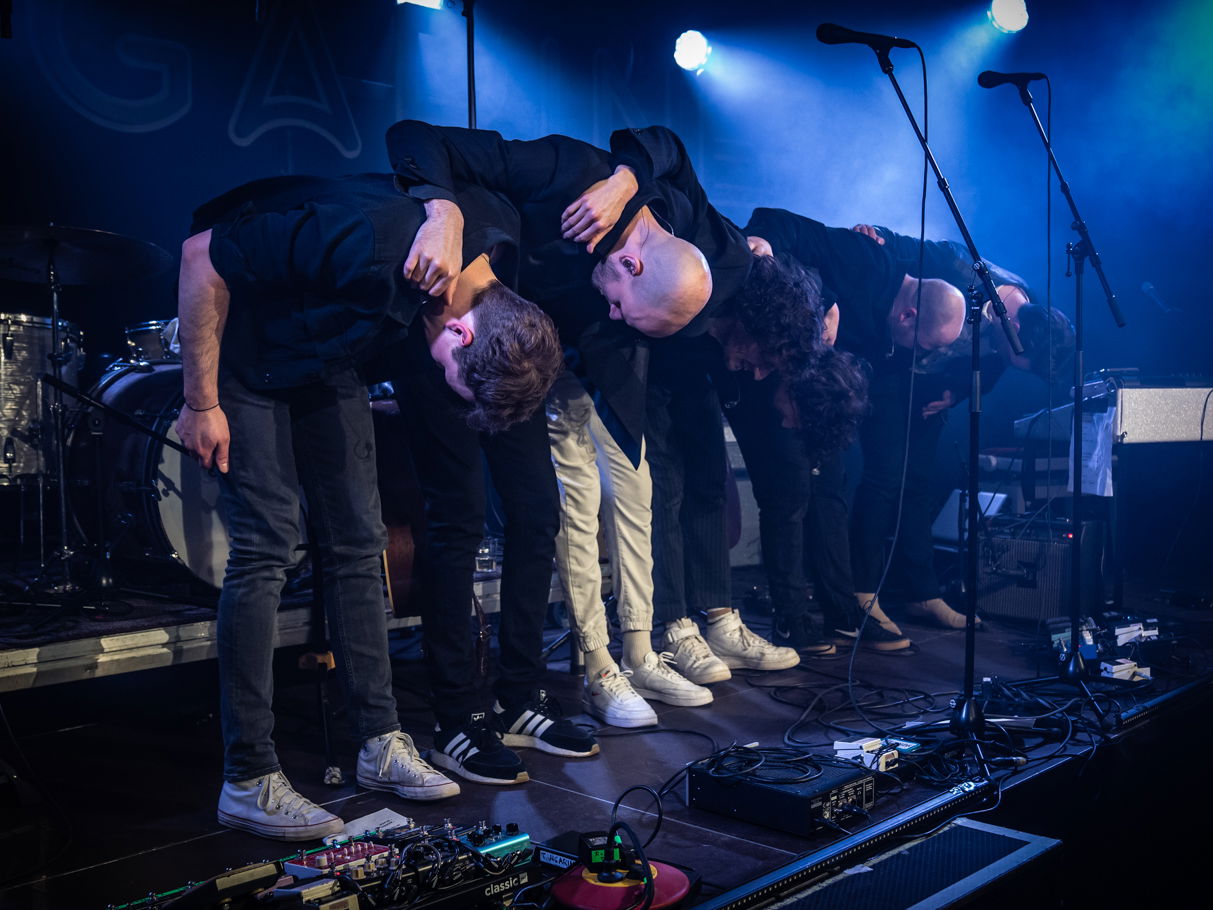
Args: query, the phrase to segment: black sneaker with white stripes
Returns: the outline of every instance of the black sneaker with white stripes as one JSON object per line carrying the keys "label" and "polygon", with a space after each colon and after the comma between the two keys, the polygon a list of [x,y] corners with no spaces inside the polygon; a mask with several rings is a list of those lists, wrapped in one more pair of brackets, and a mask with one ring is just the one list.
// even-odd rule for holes
{"label": "black sneaker with white stripes", "polygon": [[503,744],[501,737],[490,725],[485,712],[471,714],[465,723],[448,727],[438,726],[434,736],[434,748],[428,757],[431,764],[444,768],[469,780],[485,784],[510,785],[529,781],[529,775],[521,759]]}
{"label": "black sneaker with white stripes", "polygon": [[538,689],[525,703],[513,708],[505,708],[499,703],[493,708],[505,745],[518,748],[533,748],[556,755],[572,757],[586,757],[599,753],[599,746],[591,733],[562,718],[559,703],[544,690]]}

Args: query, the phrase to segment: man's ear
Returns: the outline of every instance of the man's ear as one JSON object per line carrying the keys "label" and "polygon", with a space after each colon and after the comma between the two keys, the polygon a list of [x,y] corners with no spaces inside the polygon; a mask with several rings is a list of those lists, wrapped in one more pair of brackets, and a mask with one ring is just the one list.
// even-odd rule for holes
{"label": "man's ear", "polygon": [[445,328],[453,332],[458,338],[460,347],[466,347],[471,344],[474,338],[474,332],[471,326],[467,323],[459,319],[453,318],[446,323]]}

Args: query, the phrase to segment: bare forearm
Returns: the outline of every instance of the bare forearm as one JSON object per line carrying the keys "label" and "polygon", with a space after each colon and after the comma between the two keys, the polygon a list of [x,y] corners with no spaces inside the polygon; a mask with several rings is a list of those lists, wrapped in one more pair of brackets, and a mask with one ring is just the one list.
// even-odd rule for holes
{"label": "bare forearm", "polygon": [[187,240],[183,247],[179,284],[178,328],[181,346],[185,400],[195,409],[204,409],[218,403],[218,369],[221,341],[230,302],[230,297],[226,284],[213,267],[209,253],[210,230]]}

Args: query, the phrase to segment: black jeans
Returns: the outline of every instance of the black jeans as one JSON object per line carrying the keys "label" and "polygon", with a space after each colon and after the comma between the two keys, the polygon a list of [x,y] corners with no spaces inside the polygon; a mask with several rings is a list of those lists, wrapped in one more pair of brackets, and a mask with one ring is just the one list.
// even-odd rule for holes
{"label": "black jeans", "polygon": [[[859,430],[864,466],[855,499],[852,526],[852,566],[857,590],[867,593],[876,591],[883,571],[887,544],[897,525],[897,510],[904,462],[905,466],[905,487],[900,526],[889,572],[889,583],[906,601],[922,601],[940,596],[931,534],[932,502],[931,482],[937,446],[946,420],[946,410],[926,419],[921,416],[922,407],[938,393],[928,377],[915,376],[914,402],[908,402],[910,379],[908,370],[877,370],[870,385],[871,412]],[[906,409],[911,406],[908,453],[906,445]]]}
{"label": "black jeans", "polygon": [[815,595],[828,628],[854,628],[856,613],[850,561],[845,467],[842,452],[834,453],[814,468],[805,453],[799,431],[782,427],[782,418],[772,402],[779,378],[775,377],[759,382],[742,376],[737,403],[726,413],[743,455],[759,512],[759,525],[762,556],[773,608],[777,616],[802,616],[808,611],[807,576],[813,581]]}
{"label": "black jeans", "polygon": [[547,667],[542,657],[543,628],[550,591],[559,518],[559,500],[543,409],[500,434],[479,434],[465,422],[466,406],[447,386],[436,367],[394,379],[396,394],[408,430],[409,445],[426,503],[427,524],[424,548],[419,558],[423,631],[434,710],[439,723],[448,726],[463,722],[469,713],[484,709],[477,695],[474,639],[470,626],[475,555],[485,531],[486,491],[483,462],[487,460],[491,482],[501,501],[504,521],[504,544],[499,635],[499,667],[494,689],[499,702],[512,707],[526,700],[531,690],[541,685]]}
{"label": "black jeans", "polygon": [[668,623],[697,612],[731,606],[730,568],[726,527],[726,486],[728,469],[719,399],[707,372],[689,363],[685,370],[673,365],[650,372],[647,399],[646,445],[653,485],[654,622]]}
{"label": "black jeans", "polygon": [[322,567],[326,620],[359,742],[399,728],[389,655],[380,557],[388,539],[382,521],[377,481],[373,427],[366,386],[352,369],[323,382],[272,394],[251,391],[224,370],[220,378],[219,396],[231,430],[230,472],[220,476],[220,494],[232,546],[218,608],[217,635],[222,730],[225,744],[224,775],[227,781],[247,780],[280,769],[272,740],[273,658],[277,611],[288,568],[297,560],[302,535],[299,489],[302,485]]}

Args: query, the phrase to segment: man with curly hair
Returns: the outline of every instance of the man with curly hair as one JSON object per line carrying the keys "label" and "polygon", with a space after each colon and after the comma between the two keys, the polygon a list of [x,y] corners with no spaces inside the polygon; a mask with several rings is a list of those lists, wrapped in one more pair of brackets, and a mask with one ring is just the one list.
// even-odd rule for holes
{"label": "man with curly hair", "polygon": [[[274,620],[286,576],[301,541],[301,486],[322,570],[326,614],[355,732],[362,744],[357,761],[357,782],[416,801],[455,796],[460,787],[423,760],[400,726],[392,686],[380,561],[387,535],[381,518],[367,367],[402,337],[418,339],[406,353],[439,369],[453,393],[471,402],[479,424],[501,430],[537,408],[561,365],[555,328],[543,313],[499,284],[489,263],[489,252],[515,243],[516,213],[501,198],[470,190],[463,201],[470,259],[457,290],[417,271],[413,245],[445,217],[441,203],[428,206],[400,194],[390,176],[365,175],[335,180],[305,177],[273,178],[240,187],[198,209],[192,234],[183,245],[179,286],[179,315],[184,401],[175,429],[188,449],[217,474],[232,547],[218,606],[217,631],[225,780],[217,807],[220,823],[275,839],[308,840],[342,832],[343,820],[296,792],[282,772],[272,739]],[[440,298],[424,316],[425,332],[411,331],[428,295]]]}
{"label": "man with curly hair", "polygon": [[[764,555],[776,617],[776,638],[812,652],[826,646],[809,613],[806,591],[805,559],[814,577],[814,589],[833,647],[855,645],[880,652],[903,651],[912,644],[882,612],[872,596],[855,595],[847,541],[848,514],[841,448],[849,443],[867,410],[853,391],[855,384],[830,382],[838,377],[828,362],[798,377],[791,387],[803,434],[798,447],[782,426],[773,390],[748,388],[733,425],[750,468],[760,509]],[[941,350],[958,337],[965,312],[961,293],[943,281],[920,281],[886,251],[862,242],[864,238],[782,209],[758,208],[744,230],[753,246],[761,252],[788,256],[818,273],[835,319],[838,347],[864,359],[875,373],[875,388],[881,388],[880,376],[907,367],[915,349]],[[861,609],[871,611],[866,621]]]}

